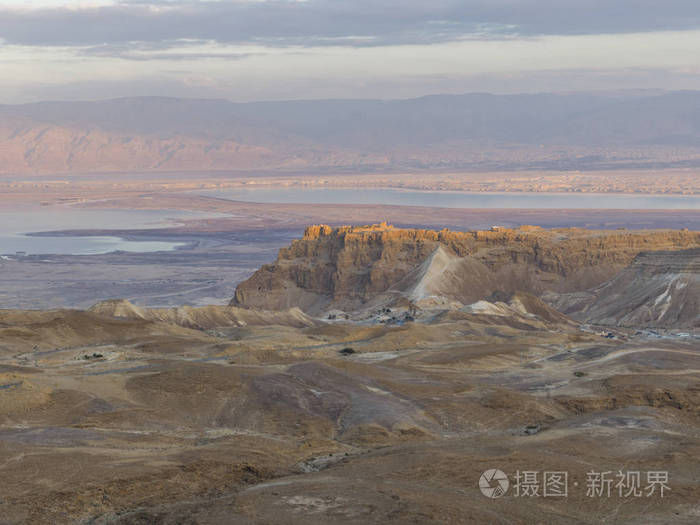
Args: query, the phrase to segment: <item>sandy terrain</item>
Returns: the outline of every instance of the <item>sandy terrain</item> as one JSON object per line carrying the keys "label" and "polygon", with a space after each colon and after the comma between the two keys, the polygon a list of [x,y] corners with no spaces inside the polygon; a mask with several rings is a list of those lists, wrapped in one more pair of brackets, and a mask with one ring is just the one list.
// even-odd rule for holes
{"label": "sandy terrain", "polygon": [[[678,336],[659,340],[619,331],[613,340],[567,323],[542,325],[535,317],[515,328],[506,317],[477,312],[457,319],[422,317],[406,325],[323,323],[283,312],[256,320],[233,309],[225,316],[205,308],[171,316],[167,322],[142,319],[143,310],[123,306],[97,309],[101,312],[0,312],[0,472],[4,481],[0,510],[3,523],[536,523],[697,523],[700,435],[697,409],[700,359],[696,343]],[[610,496],[586,496],[589,471],[668,471],[668,488],[664,495],[620,496],[614,486]],[[567,471],[569,497],[517,496],[514,487],[516,471]],[[495,467],[509,475],[511,486],[505,498],[487,499],[477,486],[481,473]]]}
{"label": "sandy terrain", "polygon": [[[497,294],[463,307],[457,300],[462,292],[455,279],[474,276],[445,249],[431,250],[425,240],[439,232],[414,233],[380,225],[358,228],[357,257],[346,257],[343,275],[367,300],[359,311],[312,317],[299,309],[262,311],[223,306],[146,309],[125,301],[110,301],[86,310],[0,310],[0,524],[161,524],[578,523],[698,523],[700,494],[700,356],[697,329],[589,326],[559,313],[531,294]],[[233,282],[255,268],[255,260],[270,258],[298,224],[324,212],[337,219],[385,212],[412,220],[437,221],[442,211],[400,208],[264,206],[177,195],[128,198],[133,207],[190,205],[236,216],[194,221],[172,230],[123,232],[129,236],[179,238],[188,242],[188,249],[169,253],[90,256],[14,257],[1,261],[3,300],[45,305],[53,302],[86,304],[90,297],[136,296],[139,303],[168,305],[222,301],[233,296]],[[601,252],[588,251],[592,268],[606,257],[641,264],[654,276],[660,272],[651,262],[624,251],[646,235],[657,248],[669,242],[685,246],[697,233],[677,232],[572,232],[570,245],[580,249],[595,241]],[[492,266],[525,252],[516,243],[500,248],[494,240],[516,238],[547,254],[546,237],[557,247],[567,232],[527,229],[442,235],[455,248],[478,237],[486,246],[481,259]],[[331,294],[304,275],[322,278],[329,260],[312,243],[338,240],[330,227],[316,227],[284,253],[290,276],[321,293]],[[388,261],[376,279],[393,276],[391,256],[404,263],[405,276],[393,287],[416,302],[371,303],[392,283],[361,289],[364,245],[377,261]],[[630,212],[591,218],[584,213],[527,212],[528,218],[557,221],[687,221],[681,214]],[[503,497],[492,498],[493,479],[480,486],[481,475],[493,469],[500,469],[510,481]],[[566,495],[545,495],[544,472],[566,474]],[[570,264],[584,264],[573,250],[546,259],[565,273]],[[446,210],[447,224],[485,219],[477,211]],[[675,260],[681,271],[695,276],[696,266],[663,251],[665,260]],[[670,293],[653,285],[642,299],[653,304]],[[610,495],[590,480],[597,473],[610,478]],[[120,195],[89,206],[124,206],[128,199]],[[262,294],[291,290],[281,279]],[[651,279],[630,265],[631,279]],[[521,476],[526,471],[537,475],[528,485]],[[510,221],[527,214],[508,210]],[[377,250],[376,236],[384,238],[384,250]],[[664,488],[650,481],[663,474]]]}

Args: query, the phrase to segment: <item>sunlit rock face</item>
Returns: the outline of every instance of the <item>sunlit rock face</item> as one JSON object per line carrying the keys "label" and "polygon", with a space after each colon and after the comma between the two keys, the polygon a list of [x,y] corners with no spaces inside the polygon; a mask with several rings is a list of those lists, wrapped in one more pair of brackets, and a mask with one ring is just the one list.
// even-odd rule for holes
{"label": "sunlit rock face", "polygon": [[296,306],[309,313],[318,313],[329,309],[354,310],[367,305],[389,304],[401,298],[416,302],[432,296],[467,304],[486,298],[495,291],[522,291],[541,295],[546,292],[565,293],[584,291],[604,283],[633,262],[640,252],[689,249],[700,246],[700,233],[685,231],[592,231],[581,229],[546,230],[527,226],[516,229],[496,228],[486,231],[456,232],[398,228],[382,223],[378,225],[333,227],[322,225],[308,227],[303,237],[280,251],[276,262],[265,266],[238,286],[232,305],[280,310]]}

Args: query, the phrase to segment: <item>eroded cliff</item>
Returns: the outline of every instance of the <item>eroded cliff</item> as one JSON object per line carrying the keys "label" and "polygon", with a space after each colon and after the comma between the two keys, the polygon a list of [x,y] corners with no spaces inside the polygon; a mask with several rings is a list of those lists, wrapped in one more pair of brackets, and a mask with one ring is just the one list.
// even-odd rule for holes
{"label": "eroded cliff", "polygon": [[466,304],[486,297],[496,291],[524,291],[539,295],[547,291],[562,293],[586,290],[605,282],[631,263],[639,253],[661,250],[679,250],[700,247],[700,232],[660,230],[648,231],[594,231],[579,229],[561,229],[547,230],[526,226],[515,229],[497,228],[487,231],[456,232],[445,230],[399,229],[383,223],[378,225],[333,227],[322,225],[308,227],[302,239],[281,250],[275,263],[264,266],[238,287],[231,304],[256,308],[281,309],[296,306],[307,312],[316,313],[332,308],[351,310],[370,304],[388,304],[400,298],[419,301],[428,297],[439,296]]}
{"label": "eroded cliff", "polygon": [[630,266],[624,269],[608,281],[588,291],[554,296],[550,298],[555,307],[578,320],[594,324],[636,327],[654,327],[695,328],[700,327],[700,248],[686,250],[647,252],[639,254]]}

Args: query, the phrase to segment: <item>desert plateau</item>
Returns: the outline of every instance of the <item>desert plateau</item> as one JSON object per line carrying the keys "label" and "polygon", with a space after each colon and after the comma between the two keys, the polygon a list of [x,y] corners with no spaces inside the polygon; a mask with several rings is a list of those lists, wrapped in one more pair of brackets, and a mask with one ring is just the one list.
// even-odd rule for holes
{"label": "desert plateau", "polygon": [[[314,226],[236,288],[229,306],[145,308],[121,299],[102,301],[85,310],[1,310],[0,323],[2,522],[11,523],[633,523],[696,523],[699,514],[700,370],[698,301],[700,232],[684,230],[633,231],[527,227],[467,231],[402,229],[384,223],[357,227]],[[480,490],[479,478],[492,468],[509,475],[511,492],[500,498],[486,497]],[[545,497],[544,472],[566,473],[567,497]],[[539,472],[528,493],[514,478],[524,472]],[[639,487],[618,482],[629,472],[641,474]],[[595,487],[591,473],[606,473],[612,484]],[[649,485],[648,472],[665,472],[664,483]]]}

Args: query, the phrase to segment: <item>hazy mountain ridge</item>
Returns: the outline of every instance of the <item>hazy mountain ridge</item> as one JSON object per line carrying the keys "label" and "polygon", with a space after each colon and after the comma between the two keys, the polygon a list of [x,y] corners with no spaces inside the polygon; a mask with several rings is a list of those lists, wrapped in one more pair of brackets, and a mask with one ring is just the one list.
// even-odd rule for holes
{"label": "hazy mountain ridge", "polygon": [[188,170],[227,170],[263,168],[332,166],[371,169],[375,167],[457,167],[467,165],[510,166],[541,162],[573,167],[608,162],[677,163],[700,158],[700,92],[673,92],[647,95],[634,94],[438,95],[406,100],[327,100],[239,103],[216,99],[180,99],[160,97],[127,98],[92,102],[46,102],[0,107],[0,173],[116,171],[181,169]]}

